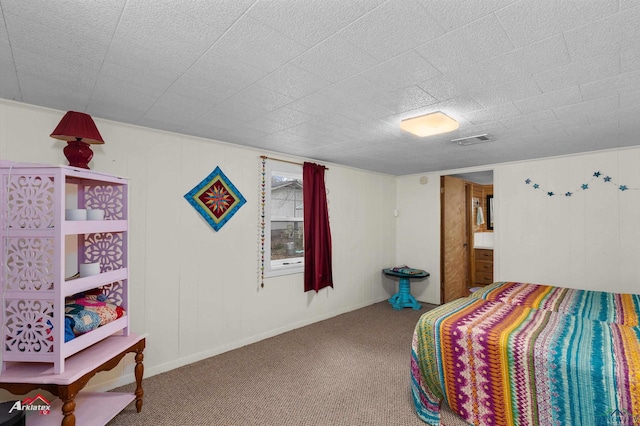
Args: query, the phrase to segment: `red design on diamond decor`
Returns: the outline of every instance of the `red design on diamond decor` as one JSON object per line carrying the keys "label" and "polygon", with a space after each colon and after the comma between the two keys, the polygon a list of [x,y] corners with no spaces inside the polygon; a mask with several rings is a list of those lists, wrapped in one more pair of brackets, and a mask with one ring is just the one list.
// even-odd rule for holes
{"label": "red design on diamond decor", "polygon": [[233,204],[235,200],[231,194],[227,190],[224,186],[221,181],[218,180],[199,197],[200,199],[217,218],[221,217],[229,207]]}

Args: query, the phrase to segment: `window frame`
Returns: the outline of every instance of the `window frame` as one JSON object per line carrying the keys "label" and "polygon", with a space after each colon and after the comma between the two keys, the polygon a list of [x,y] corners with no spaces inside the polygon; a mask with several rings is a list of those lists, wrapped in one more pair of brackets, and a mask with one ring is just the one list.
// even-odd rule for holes
{"label": "window frame", "polygon": [[267,160],[265,166],[265,204],[264,211],[265,215],[264,244],[264,277],[272,277],[302,273],[304,272],[304,255],[300,257],[274,260],[271,259],[271,249],[272,221],[295,221],[304,222],[304,209],[302,217],[298,218],[280,217],[272,218],[272,204],[271,200],[272,182],[272,177],[274,174],[299,178],[301,181],[303,177],[302,165],[298,165],[284,162]]}

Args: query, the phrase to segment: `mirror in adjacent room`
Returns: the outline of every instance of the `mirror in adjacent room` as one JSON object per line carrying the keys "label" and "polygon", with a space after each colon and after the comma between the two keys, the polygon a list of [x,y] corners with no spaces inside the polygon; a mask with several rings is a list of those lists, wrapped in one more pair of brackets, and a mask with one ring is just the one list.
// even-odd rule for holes
{"label": "mirror in adjacent room", "polygon": [[486,196],[486,212],[487,210],[486,226],[488,230],[493,230],[494,226],[494,211],[493,194],[491,194]]}

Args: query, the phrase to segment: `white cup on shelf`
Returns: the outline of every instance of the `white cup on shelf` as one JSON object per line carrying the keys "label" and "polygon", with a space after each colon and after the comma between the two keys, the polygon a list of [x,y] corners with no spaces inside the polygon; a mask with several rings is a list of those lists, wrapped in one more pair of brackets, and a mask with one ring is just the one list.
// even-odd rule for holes
{"label": "white cup on shelf", "polygon": [[79,273],[81,278],[100,274],[100,263],[98,262],[93,262],[95,263],[90,263],[80,264],[79,267]]}
{"label": "white cup on shelf", "polygon": [[65,219],[69,221],[79,221],[86,220],[87,218],[87,210],[85,209],[66,209],[65,212]]}
{"label": "white cup on shelf", "polygon": [[100,209],[88,209],[87,212],[87,219],[90,220],[104,220],[105,212],[104,210]]}

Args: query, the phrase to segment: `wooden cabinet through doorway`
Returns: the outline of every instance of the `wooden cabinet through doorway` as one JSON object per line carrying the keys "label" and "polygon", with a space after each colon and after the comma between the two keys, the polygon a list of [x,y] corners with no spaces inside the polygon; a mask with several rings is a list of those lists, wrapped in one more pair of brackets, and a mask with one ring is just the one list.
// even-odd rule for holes
{"label": "wooden cabinet through doorway", "polygon": [[489,249],[475,249],[474,251],[475,257],[473,275],[473,281],[475,285],[485,285],[493,283],[493,250]]}

